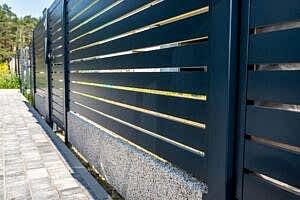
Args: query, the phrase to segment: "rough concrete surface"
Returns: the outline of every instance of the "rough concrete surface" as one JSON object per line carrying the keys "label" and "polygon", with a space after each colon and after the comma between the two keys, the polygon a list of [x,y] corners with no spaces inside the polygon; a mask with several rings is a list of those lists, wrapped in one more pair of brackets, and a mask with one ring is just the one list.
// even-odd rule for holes
{"label": "rough concrete surface", "polygon": [[183,171],[162,160],[158,159],[152,155],[119,137],[104,131],[100,127],[95,124],[89,123],[82,117],[74,113],[68,113],[69,135],[69,140],[105,177],[109,183],[113,185],[122,196],[126,199],[181,199],[198,200],[202,199],[202,194],[207,192],[207,186],[188,175]]}
{"label": "rough concrete surface", "polygon": [[0,199],[35,199],[39,200],[43,199],[78,199],[82,200],[87,199],[95,199],[89,189],[85,187],[84,177],[81,174],[74,172],[72,168],[65,160],[49,138],[47,134],[27,107],[21,94],[16,90],[0,90],[0,180]]}
{"label": "rough concrete surface", "polygon": [[46,114],[45,103],[45,97],[38,94],[35,94],[35,104],[37,109],[38,107],[38,110],[41,114],[42,115],[45,117],[46,116],[45,112]]}

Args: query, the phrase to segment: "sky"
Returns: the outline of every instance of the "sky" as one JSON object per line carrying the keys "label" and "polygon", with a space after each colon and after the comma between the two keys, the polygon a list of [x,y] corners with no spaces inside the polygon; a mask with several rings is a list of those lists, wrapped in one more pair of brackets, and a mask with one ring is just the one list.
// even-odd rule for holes
{"label": "sky", "polygon": [[47,8],[51,5],[54,0],[0,0],[0,3],[1,5],[5,3],[13,9],[11,10],[19,16],[19,17],[23,17],[27,15],[30,15],[34,17],[39,17],[42,15],[42,11],[47,7]]}

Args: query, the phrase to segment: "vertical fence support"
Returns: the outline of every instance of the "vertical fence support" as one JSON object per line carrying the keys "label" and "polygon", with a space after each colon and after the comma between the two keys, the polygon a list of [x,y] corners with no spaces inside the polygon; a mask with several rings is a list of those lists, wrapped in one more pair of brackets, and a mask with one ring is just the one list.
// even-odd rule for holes
{"label": "vertical fence support", "polygon": [[36,68],[35,51],[35,41],[34,32],[32,32],[32,43],[31,47],[32,45],[31,52],[31,79],[30,77],[31,81],[31,85],[32,89],[31,87],[32,103],[35,108],[35,101],[36,85],[36,75],[35,77],[36,72]]}
{"label": "vertical fence support", "polygon": [[53,128],[52,113],[52,75],[51,64],[49,55],[50,51],[49,46],[50,48],[49,39],[50,34],[49,27],[49,22],[48,11],[47,9],[44,11],[46,16],[45,23],[45,34],[46,32],[45,41],[45,61],[47,77],[47,92],[46,103],[47,109],[46,111],[47,121],[51,128],[52,126]]}
{"label": "vertical fence support", "polygon": [[69,86],[69,72],[70,74],[69,65],[69,42],[68,34],[69,36],[68,30],[69,32],[68,23],[69,23],[68,16],[68,2],[67,0],[63,0],[63,21],[62,25],[63,31],[63,38],[64,58],[64,86],[65,90],[64,91],[64,115],[65,135],[65,143],[68,144],[68,125],[67,114],[70,109],[69,107],[69,103],[70,97],[69,98],[70,93]]}
{"label": "vertical fence support", "polygon": [[14,66],[15,64],[14,69],[15,67],[14,72],[17,77],[17,69],[18,71],[17,66],[17,50],[16,53],[14,57],[15,61]]}
{"label": "vertical fence support", "polygon": [[16,53],[16,66],[17,72],[16,70],[16,75],[18,78],[20,90],[22,93],[22,84],[21,80],[20,65],[20,52],[19,54],[20,50],[17,50]]}
{"label": "vertical fence support", "polygon": [[233,177],[233,165],[235,125],[236,104],[237,92],[236,94],[237,82],[237,73],[238,51],[237,45],[238,41],[238,0],[211,0],[210,9],[211,19],[209,36],[210,48],[210,59],[208,68],[210,73],[209,100],[209,122],[208,133],[209,137],[208,156],[208,193],[205,198],[211,200],[232,200],[234,195],[233,192],[234,188]]}
{"label": "vertical fence support", "polygon": [[20,54],[19,56],[19,50],[17,50],[16,63],[17,69],[16,73],[17,71],[17,76],[20,77],[20,65],[19,61],[20,57],[19,58]]}
{"label": "vertical fence support", "polygon": [[239,87],[239,100],[238,105],[239,105],[237,125],[236,151],[237,156],[235,160],[235,193],[237,199],[242,200],[243,198],[243,178],[244,170],[243,172],[244,166],[244,148],[246,124],[246,113],[247,89],[246,91],[248,79],[248,70],[246,66],[248,65],[248,54],[249,38],[250,4],[250,0],[245,0],[241,2],[241,15],[240,28],[241,32],[240,33],[241,37],[240,44],[240,51],[239,58],[240,56],[239,67],[239,78],[240,82]]}

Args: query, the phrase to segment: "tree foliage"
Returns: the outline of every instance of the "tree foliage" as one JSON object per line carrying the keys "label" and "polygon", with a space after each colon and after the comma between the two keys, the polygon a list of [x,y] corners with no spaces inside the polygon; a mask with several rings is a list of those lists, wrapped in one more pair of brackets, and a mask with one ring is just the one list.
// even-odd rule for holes
{"label": "tree foliage", "polygon": [[0,62],[7,62],[17,49],[27,46],[31,43],[32,31],[36,25],[39,20],[30,16],[26,16],[22,18],[17,17],[16,13],[13,13],[11,9],[7,4],[2,4],[4,5],[0,5]]}

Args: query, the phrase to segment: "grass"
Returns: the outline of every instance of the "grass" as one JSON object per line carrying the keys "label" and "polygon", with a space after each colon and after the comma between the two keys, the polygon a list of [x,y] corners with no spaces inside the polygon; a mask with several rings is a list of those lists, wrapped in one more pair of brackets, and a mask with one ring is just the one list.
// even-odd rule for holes
{"label": "grass", "polygon": [[33,97],[31,93],[24,92],[24,94],[23,94],[30,104],[31,105],[33,105]]}
{"label": "grass", "polygon": [[9,73],[9,72],[7,64],[3,63],[0,63],[0,89],[16,89],[20,87],[19,80],[17,76]]}
{"label": "grass", "polygon": [[10,74],[0,74],[0,89],[15,89],[19,88],[19,80],[17,76]]}

